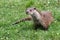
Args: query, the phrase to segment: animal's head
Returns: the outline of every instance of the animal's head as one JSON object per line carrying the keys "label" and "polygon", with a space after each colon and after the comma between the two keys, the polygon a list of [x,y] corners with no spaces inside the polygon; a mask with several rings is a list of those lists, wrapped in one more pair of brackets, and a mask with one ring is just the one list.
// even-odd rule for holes
{"label": "animal's head", "polygon": [[26,14],[32,15],[36,10],[36,8],[34,7],[30,7],[32,8],[27,8],[26,10]]}

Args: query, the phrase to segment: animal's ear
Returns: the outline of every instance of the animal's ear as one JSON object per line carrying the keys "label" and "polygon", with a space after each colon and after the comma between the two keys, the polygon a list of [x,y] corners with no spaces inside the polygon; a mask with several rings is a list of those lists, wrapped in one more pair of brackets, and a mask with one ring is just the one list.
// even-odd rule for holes
{"label": "animal's ear", "polygon": [[35,6],[34,9],[36,9]]}

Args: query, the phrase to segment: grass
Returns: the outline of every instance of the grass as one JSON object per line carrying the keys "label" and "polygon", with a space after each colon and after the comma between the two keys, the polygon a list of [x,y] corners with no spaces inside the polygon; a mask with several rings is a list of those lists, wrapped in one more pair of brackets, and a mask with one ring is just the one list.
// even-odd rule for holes
{"label": "grass", "polygon": [[[58,0],[0,0],[0,40],[60,40],[60,1],[58,4]],[[17,20],[21,19],[22,18],[27,17],[27,15],[25,13],[25,9],[29,7],[33,6],[37,8],[39,10],[47,10],[51,11],[54,18],[54,22],[50,25],[49,29],[46,31],[39,29],[37,31],[33,29],[33,25],[32,21],[28,21],[20,23],[16,25],[10,25]]]}

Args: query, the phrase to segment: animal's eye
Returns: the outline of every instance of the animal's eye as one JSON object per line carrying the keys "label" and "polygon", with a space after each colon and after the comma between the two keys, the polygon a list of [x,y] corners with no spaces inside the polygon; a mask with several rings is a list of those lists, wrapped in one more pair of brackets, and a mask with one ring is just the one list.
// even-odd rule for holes
{"label": "animal's eye", "polygon": [[32,11],[31,9],[30,11]]}

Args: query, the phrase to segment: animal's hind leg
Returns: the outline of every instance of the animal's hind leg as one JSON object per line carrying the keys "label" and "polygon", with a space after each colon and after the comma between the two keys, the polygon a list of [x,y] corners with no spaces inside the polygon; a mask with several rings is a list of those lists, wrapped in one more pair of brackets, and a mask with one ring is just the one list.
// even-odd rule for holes
{"label": "animal's hind leg", "polygon": [[34,26],[35,31],[36,30],[41,27],[39,26],[41,25],[36,24]]}
{"label": "animal's hind leg", "polygon": [[43,30],[48,30],[48,26],[47,28],[45,27],[43,27]]}
{"label": "animal's hind leg", "polygon": [[38,26],[36,25],[34,25],[34,29],[37,30],[38,28]]}
{"label": "animal's hind leg", "polygon": [[40,24],[35,24],[34,27],[35,30],[39,29],[44,30],[48,30],[48,26],[47,28],[44,27]]}

